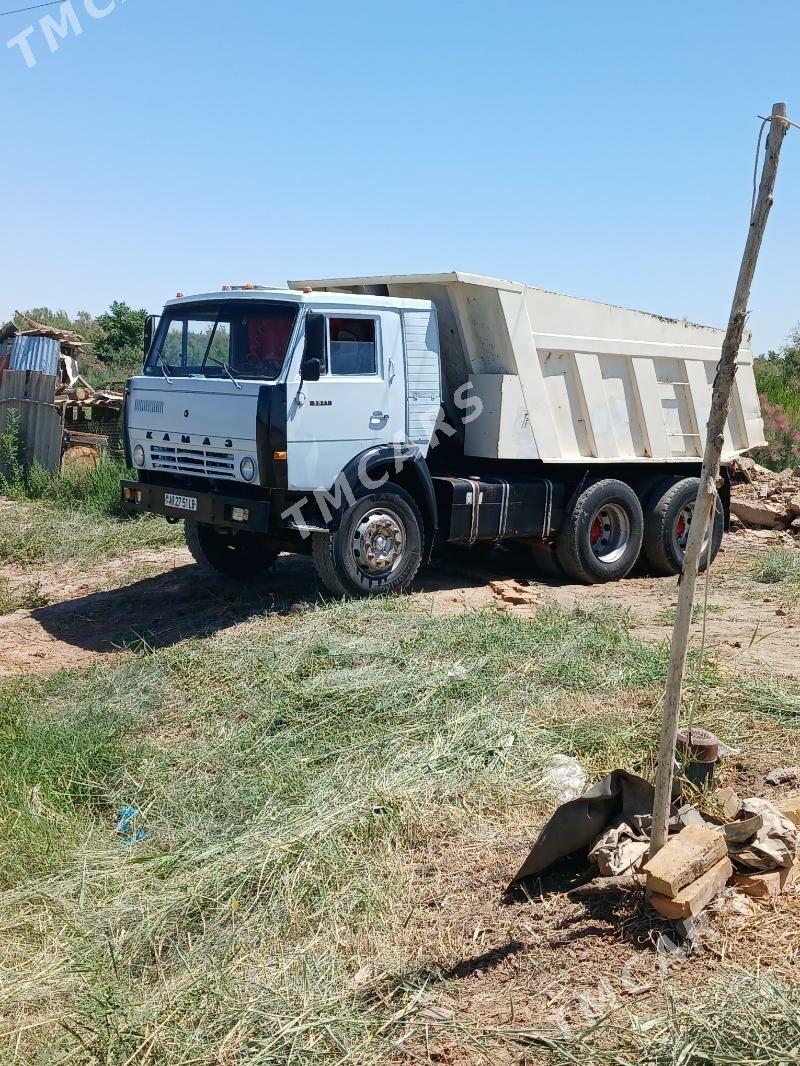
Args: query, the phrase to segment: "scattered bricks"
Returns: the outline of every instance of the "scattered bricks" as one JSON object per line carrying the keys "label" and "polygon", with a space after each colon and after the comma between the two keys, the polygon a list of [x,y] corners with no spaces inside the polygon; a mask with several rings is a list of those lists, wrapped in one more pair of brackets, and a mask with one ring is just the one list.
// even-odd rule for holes
{"label": "scattered bricks", "polygon": [[727,846],[723,835],[711,827],[690,825],[671,838],[656,856],[648,861],[644,868],[647,875],[647,890],[673,899],[679,892],[727,856]]}
{"label": "scattered bricks", "polygon": [[[733,872],[732,864],[726,855],[692,883],[687,885],[672,898],[658,893],[651,893],[648,901],[651,907],[667,919],[678,920],[693,917],[701,912],[725,886]],[[663,852],[659,852],[658,858]]]}
{"label": "scattered bricks", "polygon": [[775,804],[780,813],[791,820],[795,825],[800,826],[800,794],[783,799]]}
{"label": "scattered bricks", "polygon": [[790,887],[795,881],[800,871],[800,867],[797,862],[791,867],[750,874],[740,873],[735,873],[732,882],[737,889],[752,898],[774,898]]}

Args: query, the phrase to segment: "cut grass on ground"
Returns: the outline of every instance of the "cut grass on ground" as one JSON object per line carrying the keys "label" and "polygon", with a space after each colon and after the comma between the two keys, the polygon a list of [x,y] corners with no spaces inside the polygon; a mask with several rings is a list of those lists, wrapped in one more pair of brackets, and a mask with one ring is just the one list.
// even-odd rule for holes
{"label": "cut grass on ground", "polygon": [[[529,832],[554,801],[545,784],[546,762],[557,751],[579,758],[592,777],[618,766],[649,770],[668,651],[632,639],[623,614],[547,609],[531,621],[491,610],[434,618],[400,600],[330,605],[139,656],[114,667],[0,685],[0,816],[6,842],[0,860],[0,962],[4,976],[3,1039],[23,1061],[169,1062],[386,1063],[419,1037],[425,1062],[424,989],[455,961],[445,913],[432,933],[420,916],[415,865],[434,852],[451,865],[481,863],[481,840]],[[765,715],[780,715],[794,726],[800,692],[722,674],[712,664],[705,670],[699,713],[730,742],[759,741]],[[527,1038],[475,1018],[449,1027],[450,1048],[492,1047],[519,1058]],[[625,1033],[633,1062],[639,1050],[669,1045],[669,1018],[659,1030]],[[554,1061],[585,1061],[603,1046],[583,1035],[578,1059],[567,1044],[549,1049]],[[122,808],[137,810],[131,837],[114,831]]]}

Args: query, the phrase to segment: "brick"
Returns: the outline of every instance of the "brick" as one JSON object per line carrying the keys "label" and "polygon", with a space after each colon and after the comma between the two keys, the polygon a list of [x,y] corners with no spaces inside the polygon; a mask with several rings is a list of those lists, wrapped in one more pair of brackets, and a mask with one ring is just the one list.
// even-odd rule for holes
{"label": "brick", "polygon": [[686,886],[695,881],[715,864],[727,856],[727,846],[723,835],[711,827],[690,825],[671,838],[656,856],[648,861],[644,868],[647,875],[647,890],[672,899]]}
{"label": "brick", "polygon": [[773,898],[779,895],[793,884],[800,871],[800,865],[796,862],[792,867],[750,874],[738,873],[734,874],[732,883],[740,891],[753,898]]}
{"label": "brick", "polygon": [[655,910],[665,917],[675,920],[693,917],[700,913],[725,886],[734,871],[732,865],[727,856],[715,864],[700,877],[685,887],[673,898],[656,893],[651,894],[648,901]]}

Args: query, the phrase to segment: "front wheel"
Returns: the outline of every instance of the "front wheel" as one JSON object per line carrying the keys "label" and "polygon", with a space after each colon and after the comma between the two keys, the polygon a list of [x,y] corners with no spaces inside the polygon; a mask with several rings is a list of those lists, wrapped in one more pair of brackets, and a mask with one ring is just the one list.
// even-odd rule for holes
{"label": "front wheel", "polygon": [[401,591],[411,583],[422,562],[424,535],[421,515],[412,497],[400,487],[388,484],[380,490],[362,497],[343,515],[338,530],[332,533],[313,533],[312,553],[320,580],[334,596],[370,596]]}
{"label": "front wheel", "polygon": [[187,546],[197,563],[205,568],[213,570],[227,577],[242,579],[259,576],[270,568],[281,553],[271,546],[267,537],[263,534],[231,530],[222,530],[190,520],[185,521],[185,538]]}
{"label": "front wheel", "polygon": [[632,569],[639,555],[643,536],[643,516],[640,501],[630,486],[616,479],[604,479],[591,484],[575,498],[564,517],[564,523],[558,537],[556,553],[559,563],[568,576],[589,584],[621,579]]}

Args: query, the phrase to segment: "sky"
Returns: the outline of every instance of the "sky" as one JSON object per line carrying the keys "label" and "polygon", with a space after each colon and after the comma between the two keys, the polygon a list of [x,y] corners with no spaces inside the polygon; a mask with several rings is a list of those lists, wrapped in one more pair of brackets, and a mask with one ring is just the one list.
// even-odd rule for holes
{"label": "sky", "polygon": [[[35,305],[100,313],[115,299],[155,312],[177,292],[205,292],[229,283],[283,284],[286,279],[463,270],[717,326],[726,324],[747,229],[759,115],[781,99],[800,123],[800,4],[711,0],[690,3],[431,0],[276,3],[271,0],[71,0],[73,16],[61,6],[0,17],[0,36],[25,38],[0,50],[0,91],[5,103],[0,317]],[[800,129],[785,139],[776,196],[750,303],[754,351],[780,347],[800,316]],[[37,0],[0,0],[1,13]],[[67,27],[63,38],[39,18]]]}

